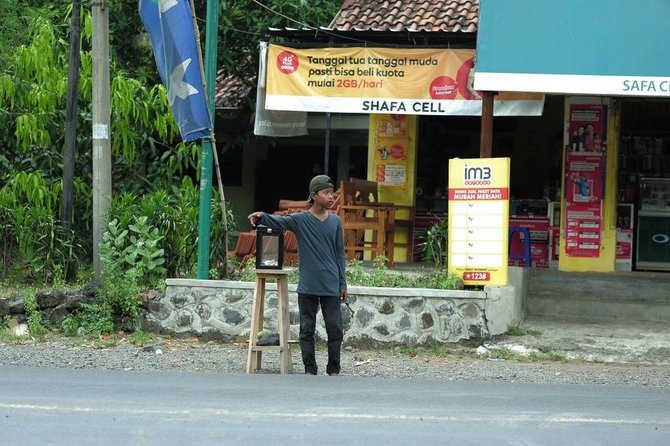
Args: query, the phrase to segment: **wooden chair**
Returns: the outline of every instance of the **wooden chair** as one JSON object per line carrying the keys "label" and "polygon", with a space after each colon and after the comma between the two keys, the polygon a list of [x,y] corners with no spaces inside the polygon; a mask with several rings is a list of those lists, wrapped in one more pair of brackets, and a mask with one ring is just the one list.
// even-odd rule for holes
{"label": "wooden chair", "polygon": [[248,259],[255,257],[256,253],[256,231],[250,231],[248,232],[243,232],[239,234],[235,249],[233,253],[234,255],[240,263],[240,264],[244,264]]}
{"label": "wooden chair", "polygon": [[297,239],[295,235],[292,231],[285,231],[284,236],[284,265],[293,266],[297,265],[299,260],[297,248]]}
{"label": "wooden chair", "polygon": [[[392,203],[379,202],[379,183],[352,177],[350,180],[355,191],[360,191],[360,200],[367,203],[373,203],[380,206],[386,206],[393,207],[394,211],[393,229],[404,229],[407,234],[407,242],[396,242],[394,236],[393,247],[406,248],[406,261],[411,263],[413,258],[414,242],[413,238],[415,219],[415,206],[403,205]],[[394,257],[391,254],[390,258]]]}
{"label": "wooden chair", "polygon": [[373,201],[377,199],[377,183],[361,180],[355,181],[342,181],[340,189],[341,193],[338,214],[342,221],[344,237],[345,251],[348,260],[356,258],[360,259],[367,250],[372,258],[382,255],[387,256],[389,268],[393,266],[393,236],[395,216],[395,209],[392,204]]}

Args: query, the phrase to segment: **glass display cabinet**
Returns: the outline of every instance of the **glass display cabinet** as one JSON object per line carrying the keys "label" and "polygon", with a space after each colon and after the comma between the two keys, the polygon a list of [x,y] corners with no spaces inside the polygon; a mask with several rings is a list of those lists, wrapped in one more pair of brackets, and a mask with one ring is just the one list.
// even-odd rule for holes
{"label": "glass display cabinet", "polygon": [[636,270],[665,270],[670,271],[670,178],[640,178],[639,210],[637,218],[636,257]]}

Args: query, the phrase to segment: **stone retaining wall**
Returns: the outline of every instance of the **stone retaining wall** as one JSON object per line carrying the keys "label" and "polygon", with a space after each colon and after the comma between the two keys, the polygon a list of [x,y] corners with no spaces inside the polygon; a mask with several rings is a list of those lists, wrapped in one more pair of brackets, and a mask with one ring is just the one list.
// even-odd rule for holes
{"label": "stone retaining wall", "polygon": [[[486,286],[483,291],[451,291],[428,289],[349,287],[349,303],[354,312],[353,316],[344,306],[342,310],[345,329],[344,345],[360,346],[389,345],[419,345],[437,342],[453,342],[474,337],[486,337],[503,333],[523,320],[523,300],[527,286],[527,271],[522,268],[510,268],[510,286]],[[142,317],[143,328],[152,331],[230,339],[247,339],[249,334],[254,283],[210,280],[168,279],[166,293],[161,298],[146,303],[147,310]],[[277,332],[277,305],[276,284],[268,283],[266,287],[266,301],[264,319],[264,329]],[[298,339],[299,321],[297,302],[296,285],[289,285],[289,307],[292,339]],[[320,312],[316,335],[323,340],[326,336]]]}

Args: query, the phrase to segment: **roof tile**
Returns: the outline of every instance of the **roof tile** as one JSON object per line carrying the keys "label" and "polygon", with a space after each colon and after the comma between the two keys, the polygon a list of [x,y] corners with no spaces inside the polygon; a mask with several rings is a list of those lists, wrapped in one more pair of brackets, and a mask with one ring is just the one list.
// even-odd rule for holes
{"label": "roof tile", "polygon": [[477,31],[479,6],[479,0],[424,0],[402,1],[347,0],[343,4],[331,27],[339,30],[348,30],[355,29],[359,30],[428,31],[463,32],[473,33]]}

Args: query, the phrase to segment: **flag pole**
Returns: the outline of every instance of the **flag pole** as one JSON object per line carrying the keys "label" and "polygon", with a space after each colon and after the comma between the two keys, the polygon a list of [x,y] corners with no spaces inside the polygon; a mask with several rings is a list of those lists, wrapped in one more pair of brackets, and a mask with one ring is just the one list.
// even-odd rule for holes
{"label": "flag pole", "polygon": [[[210,248],[212,171],[213,133],[209,137],[202,140],[199,211],[198,238],[197,279],[209,279],[209,256]],[[214,122],[214,88],[216,80],[217,48],[218,33],[217,29],[220,0],[207,0],[206,32],[205,41],[205,64],[204,69],[205,73],[206,95],[213,128]],[[191,7],[193,12],[193,0],[191,0]],[[224,210],[224,219],[226,214]]]}
{"label": "flag pole", "polygon": [[196,45],[198,49],[198,56],[200,69],[205,88],[205,96],[207,100],[212,128],[210,136],[212,145],[212,150],[214,165],[218,186],[220,202],[222,213],[223,232],[224,242],[224,261],[222,274],[225,278],[228,272],[227,254],[229,249],[228,242],[228,229],[227,212],[219,162],[218,158],[214,128],[215,104],[215,100],[210,101],[209,98],[215,98],[215,88],[210,91],[208,89],[209,84],[206,79],[203,67],[202,53],[200,45],[200,35],[195,12],[194,1],[190,0],[194,30],[196,34]]}

